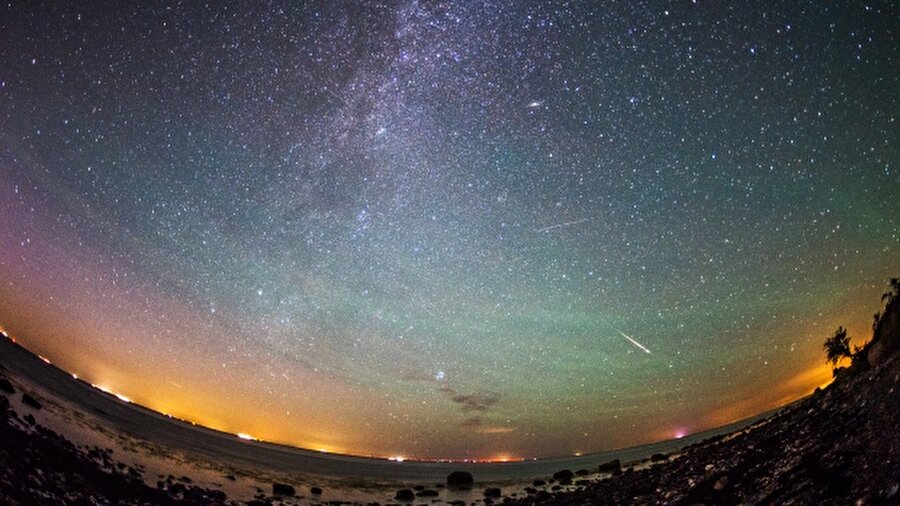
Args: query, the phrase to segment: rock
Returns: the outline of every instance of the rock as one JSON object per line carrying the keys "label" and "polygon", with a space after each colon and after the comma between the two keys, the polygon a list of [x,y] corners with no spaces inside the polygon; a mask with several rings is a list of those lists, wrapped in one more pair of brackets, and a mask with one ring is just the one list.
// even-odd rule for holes
{"label": "rock", "polygon": [[14,394],[15,390],[12,384],[5,378],[0,378],[0,390],[8,394]]}
{"label": "rock", "polygon": [[395,499],[401,501],[412,501],[416,498],[414,492],[410,489],[402,489],[397,491],[395,495]]}
{"label": "rock", "polygon": [[532,482],[533,486],[537,487],[546,485],[546,481],[539,479],[537,479]]}
{"label": "rock", "polygon": [[290,485],[279,483],[273,483],[272,487],[273,495],[282,496],[293,496],[297,493],[294,487]]}
{"label": "rock", "polygon": [[728,480],[727,476],[723,476],[717,480],[713,486],[713,490],[719,491],[725,488],[728,484]]}
{"label": "rock", "polygon": [[590,471],[586,469],[580,469],[576,471],[575,474],[579,476],[585,476],[591,473],[590,472]]}
{"label": "rock", "polygon": [[470,489],[474,484],[474,478],[470,473],[463,471],[453,471],[447,477],[447,486],[452,488],[461,489]]}
{"label": "rock", "polygon": [[650,461],[653,462],[661,462],[667,460],[668,457],[664,454],[660,453],[656,453],[652,455],[651,454]]}
{"label": "rock", "polygon": [[574,474],[571,470],[565,469],[556,472],[553,476],[554,479],[560,481],[568,480],[570,481],[574,478]]}
{"label": "rock", "polygon": [[440,494],[435,490],[427,489],[426,489],[419,491],[416,495],[419,497],[436,497]]}
{"label": "rock", "polygon": [[421,491],[425,489],[424,485],[417,485],[413,487],[414,492],[415,491]]}
{"label": "rock", "polygon": [[30,395],[26,393],[22,393],[22,403],[27,406],[36,410],[41,410],[42,406],[40,402]]}
{"label": "rock", "polygon": [[323,491],[322,490],[320,487],[311,487],[310,490],[310,494],[315,495],[321,495]]}
{"label": "rock", "polygon": [[230,481],[235,481],[238,479],[233,475],[226,475],[225,478]]}
{"label": "rock", "polygon": [[496,487],[489,487],[491,488],[486,488],[482,494],[486,497],[495,498],[499,498],[501,495],[501,489]]}
{"label": "rock", "polygon": [[598,466],[598,472],[605,473],[611,473],[617,470],[621,470],[621,463],[619,459],[615,459]]}

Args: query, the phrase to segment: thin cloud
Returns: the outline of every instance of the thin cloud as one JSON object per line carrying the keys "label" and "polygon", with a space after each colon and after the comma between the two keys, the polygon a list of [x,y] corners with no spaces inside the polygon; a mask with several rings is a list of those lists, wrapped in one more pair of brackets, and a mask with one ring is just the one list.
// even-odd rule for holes
{"label": "thin cloud", "polygon": [[483,412],[495,405],[499,402],[499,394],[491,392],[485,393],[476,393],[465,395],[456,395],[452,397],[452,401],[460,405],[462,412],[466,413],[474,411]]}

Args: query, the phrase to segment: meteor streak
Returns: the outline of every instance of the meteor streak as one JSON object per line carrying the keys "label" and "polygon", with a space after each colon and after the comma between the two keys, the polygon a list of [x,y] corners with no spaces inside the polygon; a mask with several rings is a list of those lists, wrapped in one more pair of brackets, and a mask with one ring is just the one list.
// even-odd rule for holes
{"label": "meteor streak", "polygon": [[584,218],[578,220],[570,221],[548,226],[535,230],[536,233],[540,233],[555,229],[560,228],[576,225],[586,222],[588,218]]}
{"label": "meteor streak", "polygon": [[623,332],[619,331],[620,334],[626,339],[634,345],[640,349],[648,354],[651,354],[651,351],[647,348],[638,342],[634,339]]}

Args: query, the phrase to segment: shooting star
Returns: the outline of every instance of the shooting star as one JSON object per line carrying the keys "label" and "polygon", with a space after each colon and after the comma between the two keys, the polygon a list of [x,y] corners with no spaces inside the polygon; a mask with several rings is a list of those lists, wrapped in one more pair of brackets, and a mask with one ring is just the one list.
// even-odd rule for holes
{"label": "shooting star", "polygon": [[634,339],[623,332],[619,331],[620,334],[626,339],[634,345],[640,349],[648,354],[651,354],[651,351],[647,348],[638,342]]}
{"label": "shooting star", "polygon": [[588,221],[587,217],[582,219],[560,223],[541,228],[535,230],[536,233],[540,233],[552,230],[554,229],[567,227],[577,225]]}

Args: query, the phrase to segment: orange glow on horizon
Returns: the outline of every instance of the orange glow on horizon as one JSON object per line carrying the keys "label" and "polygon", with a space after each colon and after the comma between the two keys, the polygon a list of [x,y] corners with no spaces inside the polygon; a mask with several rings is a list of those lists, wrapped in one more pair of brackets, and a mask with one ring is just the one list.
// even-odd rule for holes
{"label": "orange glow on horizon", "polygon": [[723,426],[763,412],[782,407],[812,393],[815,388],[823,388],[831,383],[833,379],[831,367],[826,364],[819,364],[811,367],[796,374],[773,389],[760,392],[720,408],[709,415],[708,428]]}
{"label": "orange glow on horizon", "polygon": [[[285,429],[287,424],[262,425],[258,419],[229,419],[221,415],[221,406],[233,407],[228,399],[200,404],[192,393],[203,390],[207,385],[200,383],[190,383],[178,377],[177,389],[159,387],[159,377],[170,378],[173,371],[160,371],[160,376],[131,378],[112,368],[106,370],[75,364],[86,377],[71,373],[72,377],[89,383],[94,387],[127,403],[135,403],[169,418],[233,435],[243,440],[262,441],[307,450],[343,455],[380,458],[395,461],[496,463],[519,462],[532,459],[502,454],[483,454],[473,457],[412,456],[409,448],[398,448],[394,451],[409,451],[406,455],[363,446],[372,441],[354,442],[333,447],[329,441],[351,440],[343,433],[319,432],[317,442],[312,442]],[[704,416],[698,417],[698,423],[689,423],[675,427],[671,425],[658,432],[652,432],[653,439],[635,442],[640,444],[682,437],[689,434],[717,427],[785,405],[811,393],[814,388],[827,386],[832,380],[831,368],[827,364],[821,363],[793,375],[773,388],[752,394],[731,404],[721,406]],[[474,432],[487,435],[513,433],[521,428],[496,425],[479,428]],[[148,396],[133,398],[117,393],[107,386],[111,384],[128,392],[153,392]],[[70,366],[67,357],[50,354],[52,358],[61,360],[59,367]],[[42,355],[37,355],[44,363],[51,364],[51,359]],[[100,378],[100,384],[90,383],[92,378]],[[602,450],[589,447],[584,451],[591,452]],[[14,342],[13,338],[4,330],[4,335]]]}

